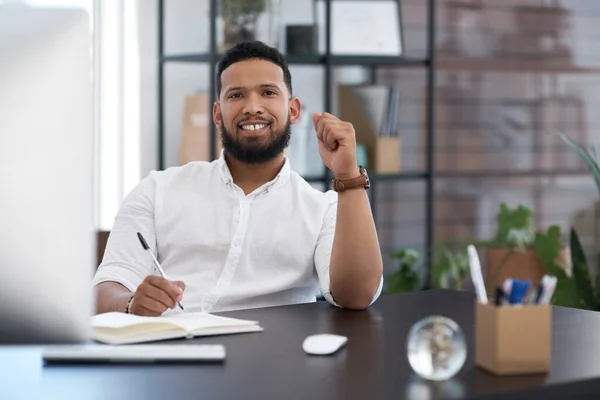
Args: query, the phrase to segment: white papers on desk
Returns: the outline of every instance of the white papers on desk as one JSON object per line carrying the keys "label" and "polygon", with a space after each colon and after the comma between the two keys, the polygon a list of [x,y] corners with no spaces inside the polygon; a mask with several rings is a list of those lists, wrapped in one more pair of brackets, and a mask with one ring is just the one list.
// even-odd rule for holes
{"label": "white papers on desk", "polygon": [[111,344],[130,344],[177,338],[187,338],[199,336],[220,335],[263,331],[262,328],[257,321],[249,321],[202,313],[182,313],[169,317],[150,317],[114,312],[94,315],[91,319],[93,339],[100,342]]}

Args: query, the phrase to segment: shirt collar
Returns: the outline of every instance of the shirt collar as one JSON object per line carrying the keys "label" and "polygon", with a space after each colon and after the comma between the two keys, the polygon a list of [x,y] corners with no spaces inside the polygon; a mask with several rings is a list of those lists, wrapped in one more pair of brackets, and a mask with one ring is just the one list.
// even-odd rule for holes
{"label": "shirt collar", "polygon": [[[280,171],[274,179],[264,186],[271,189],[279,187],[286,183],[289,179],[291,171],[289,159],[286,157],[284,157],[284,164]],[[233,179],[231,173],[225,160],[224,149],[221,149],[220,155],[217,161],[222,179],[224,183],[233,183]]]}

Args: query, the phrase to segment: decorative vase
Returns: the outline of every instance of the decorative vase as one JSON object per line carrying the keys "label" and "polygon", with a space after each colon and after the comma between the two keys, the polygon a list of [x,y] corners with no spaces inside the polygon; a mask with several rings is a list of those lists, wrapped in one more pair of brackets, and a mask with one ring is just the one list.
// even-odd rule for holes
{"label": "decorative vase", "polygon": [[223,52],[240,42],[258,40],[277,48],[279,44],[279,0],[221,0],[219,14],[221,39],[219,47],[219,51]]}

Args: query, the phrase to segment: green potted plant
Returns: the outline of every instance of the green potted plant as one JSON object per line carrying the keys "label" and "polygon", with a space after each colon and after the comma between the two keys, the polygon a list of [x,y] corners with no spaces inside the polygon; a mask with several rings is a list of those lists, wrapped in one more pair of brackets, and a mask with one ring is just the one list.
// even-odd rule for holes
{"label": "green potted plant", "polygon": [[[598,255],[598,249],[600,249],[600,200],[596,199],[590,205],[575,212],[572,220],[571,225],[577,232],[579,236],[586,239],[584,246],[586,253],[592,260],[590,267],[595,271],[600,268],[600,264],[597,263]],[[595,147],[588,149],[578,142],[559,132],[558,136],[572,149],[576,152],[587,167],[600,195],[600,170],[598,154]]]}
{"label": "green potted plant", "polygon": [[[432,265],[429,287],[433,289],[445,288],[456,289],[462,289],[464,284],[465,279],[469,276],[469,270],[468,257],[465,249],[458,251],[453,251],[445,246],[437,246],[435,250]],[[399,264],[397,269],[385,279],[386,286],[385,293],[398,293],[418,290],[422,288],[422,281],[421,276],[416,269],[416,264],[420,257],[419,251],[408,248],[390,254],[390,258],[398,260]]]}
{"label": "green potted plant", "polygon": [[552,301],[554,305],[600,311],[600,273],[595,278],[591,277],[588,261],[575,229],[571,229],[569,237],[570,261],[571,266],[570,273],[555,262],[561,246],[561,234],[556,228],[544,233],[538,233],[535,246],[545,267],[549,273],[557,277],[557,286]]}
{"label": "green potted plant", "polygon": [[464,282],[469,276],[470,271],[468,257],[466,248],[460,250],[452,251],[448,246],[437,246],[435,250],[431,271],[430,282],[430,287],[435,289],[439,288],[461,290],[464,286]]}
{"label": "green potted plant", "polygon": [[385,293],[399,293],[419,290],[421,287],[421,277],[415,267],[420,255],[418,251],[414,249],[403,249],[396,252],[391,253],[389,257],[398,261],[398,268],[390,275],[385,280]]}
{"label": "green potted plant", "polygon": [[556,134],[570,147],[579,155],[586,165],[589,171],[593,178],[600,195],[600,167],[598,163],[599,158],[595,148],[590,151],[586,149],[579,143],[565,135],[561,133]]}
{"label": "green potted plant", "polygon": [[[600,273],[596,273],[596,278],[592,278],[586,254],[577,233],[576,228],[572,227],[570,231],[571,274],[563,274],[550,259],[552,253],[548,252],[544,261],[546,268],[557,276],[558,280],[555,294],[553,298],[553,304],[564,306],[600,311]],[[587,167],[600,195],[600,173],[599,158],[595,148],[588,150],[583,145],[563,134],[558,132],[559,137],[578,154]],[[547,234],[540,242],[540,246],[544,246],[544,251],[555,249],[556,233],[552,236]],[[596,266],[600,265],[599,241],[597,236],[589,252],[595,256]],[[593,214],[586,222],[598,225],[597,209],[599,208],[598,201],[596,201]]]}
{"label": "green potted plant", "polygon": [[557,286],[558,293],[555,292],[553,303],[557,305],[580,308],[597,311],[600,311],[600,274],[597,274],[593,284],[589,267],[585,253],[575,230],[571,228],[570,235],[570,243],[572,272],[571,276],[564,276],[560,274]]}
{"label": "green potted plant", "polygon": [[[564,268],[556,262],[559,258],[563,244],[563,237],[560,227],[555,226],[548,229],[547,232],[537,232],[535,237],[534,246],[536,252],[547,274],[556,276],[557,280],[557,286],[552,300],[553,304],[571,307],[577,307],[578,302],[574,281],[571,277],[570,270]],[[571,236],[571,242],[579,239],[575,239],[572,231]],[[539,284],[539,281],[533,284]]]}
{"label": "green potted plant", "polygon": [[[533,214],[530,208],[520,204],[512,209],[503,202],[496,217],[497,228],[495,236],[490,240],[477,243],[486,248],[485,257],[485,277],[488,294],[494,294],[496,286],[500,285],[507,278],[529,279],[536,285],[547,271],[536,249],[535,243],[537,233],[532,223]],[[565,259],[567,250],[565,246],[559,245],[557,263],[566,267]],[[554,232],[561,229],[557,226],[549,228]]]}

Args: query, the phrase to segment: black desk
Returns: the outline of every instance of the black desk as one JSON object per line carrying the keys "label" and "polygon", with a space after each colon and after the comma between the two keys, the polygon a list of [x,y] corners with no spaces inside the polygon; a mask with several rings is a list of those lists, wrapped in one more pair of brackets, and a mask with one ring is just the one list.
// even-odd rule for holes
{"label": "black desk", "polygon": [[[465,292],[433,291],[400,295],[383,296],[367,311],[356,312],[337,309],[324,302],[302,305],[231,312],[223,315],[259,320],[265,330],[259,333],[196,339],[205,343],[224,343],[227,348],[227,360],[221,365],[71,366],[42,366],[39,347],[0,347],[0,398],[89,399],[152,399],[169,400],[192,399],[440,399],[509,399],[600,398],[600,313],[555,307],[553,314],[553,359],[551,373],[544,375],[498,378],[473,366],[474,295]],[[453,380],[438,384],[417,380],[411,371],[406,356],[406,336],[411,325],[419,319],[432,314],[446,315],[459,323],[468,338],[469,353],[466,365]],[[301,347],[302,340],[308,335],[323,332],[338,333],[350,337],[345,349],[329,357],[305,355]]]}

